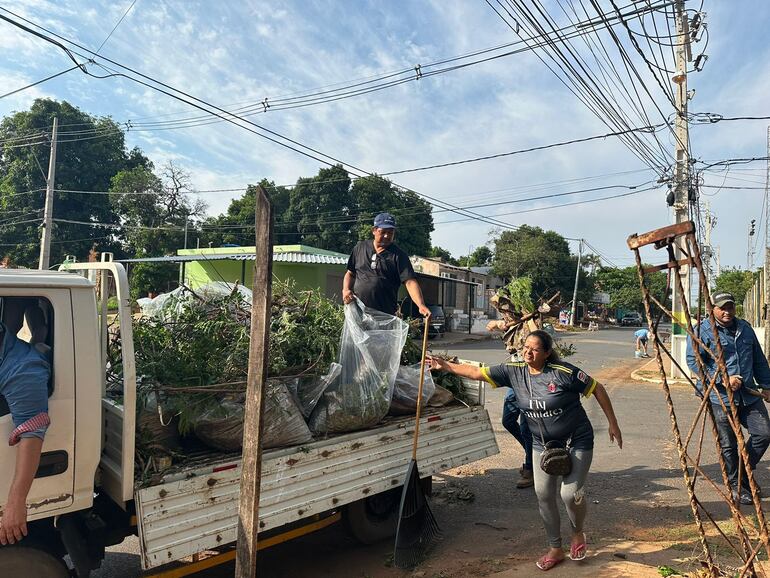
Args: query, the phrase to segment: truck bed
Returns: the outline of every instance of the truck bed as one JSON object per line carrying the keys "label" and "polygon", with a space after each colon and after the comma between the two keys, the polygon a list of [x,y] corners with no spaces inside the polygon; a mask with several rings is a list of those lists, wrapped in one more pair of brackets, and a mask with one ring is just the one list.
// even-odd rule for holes
{"label": "truck bed", "polygon": [[[415,418],[407,416],[390,419],[375,429],[336,436],[295,447],[266,450],[263,455],[260,507],[260,531],[273,529],[402,485],[411,454]],[[135,491],[135,499],[143,568],[148,569],[236,541],[240,468],[240,454],[225,455],[204,452],[193,456],[182,466],[166,473],[159,484]],[[482,406],[462,407],[453,406],[430,410],[421,419],[418,459],[422,476],[429,476],[498,453],[498,448],[488,414]]]}

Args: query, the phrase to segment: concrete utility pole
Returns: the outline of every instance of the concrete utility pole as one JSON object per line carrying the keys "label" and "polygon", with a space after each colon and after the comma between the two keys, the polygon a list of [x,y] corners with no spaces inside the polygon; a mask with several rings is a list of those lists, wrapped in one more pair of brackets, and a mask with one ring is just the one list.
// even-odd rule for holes
{"label": "concrete utility pole", "polygon": [[706,277],[711,288],[714,278],[714,270],[713,266],[714,254],[714,250],[711,244],[711,233],[717,221],[716,217],[710,210],[710,203],[707,199],[704,204],[704,219],[705,223],[704,240],[704,245],[701,251]]}
{"label": "concrete utility pole", "polygon": [[50,263],[50,250],[52,227],[53,203],[56,161],[58,119],[56,116],[53,121],[53,125],[47,182],[42,234],[39,262],[39,270],[48,270]]}
{"label": "concrete utility pole", "polygon": [[770,206],[767,205],[770,200],[770,125],[767,128],[767,146],[768,156],[766,172],[765,201],[765,249],[764,272],[764,326],[765,330],[764,339],[764,349],[765,355],[770,361],[770,225],[768,225],[768,218],[770,218]]}
{"label": "concrete utility pole", "polygon": [[[687,64],[691,59],[689,28],[684,0],[677,0],[675,5],[676,25],[678,37],[676,51],[676,72],[672,79],[676,86],[675,94],[676,100],[675,143],[674,201],[675,223],[678,224],[690,220],[688,204],[690,184],[690,162],[688,146],[689,142],[687,111],[688,92],[687,85]],[[672,336],[672,352],[674,360],[682,367],[686,367],[686,321],[683,296],[679,294],[677,283],[673,283],[672,298],[673,325]],[[686,292],[690,293],[690,267],[686,265],[681,267],[682,282]],[[672,377],[683,377],[672,361],[671,373]],[[681,250],[677,249],[676,257],[679,261],[685,257]]]}
{"label": "concrete utility pole", "polygon": [[749,223],[748,227],[747,242],[747,270],[750,271],[753,269],[754,263],[754,250],[753,246],[752,239],[755,233],[755,228],[756,220],[752,219]]}
{"label": "concrete utility pole", "polygon": [[579,241],[578,254],[578,258],[575,278],[575,282],[573,292],[573,297],[571,310],[570,317],[570,325],[574,325],[576,320],[577,304],[577,294],[579,279],[579,274],[581,265],[583,240],[581,238]]}

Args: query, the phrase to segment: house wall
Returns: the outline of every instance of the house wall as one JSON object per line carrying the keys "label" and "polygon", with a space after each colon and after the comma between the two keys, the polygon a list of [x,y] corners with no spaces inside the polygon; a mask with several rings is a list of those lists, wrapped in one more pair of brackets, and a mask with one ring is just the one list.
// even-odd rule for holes
{"label": "house wall", "polygon": [[[273,274],[275,278],[284,281],[289,279],[293,280],[298,290],[321,289],[327,297],[340,299],[342,279],[346,269],[345,265],[314,264],[273,262]],[[253,261],[220,260],[218,261],[194,261],[185,263],[185,283],[193,289],[210,282],[221,281],[232,283],[238,282],[252,288],[253,280]]]}

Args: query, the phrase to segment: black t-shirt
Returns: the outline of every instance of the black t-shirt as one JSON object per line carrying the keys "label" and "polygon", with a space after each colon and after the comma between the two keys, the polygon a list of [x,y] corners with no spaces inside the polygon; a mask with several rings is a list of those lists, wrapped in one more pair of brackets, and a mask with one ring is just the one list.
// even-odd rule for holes
{"label": "black t-shirt", "polygon": [[547,362],[540,374],[530,374],[526,362],[514,362],[491,367],[482,367],[482,375],[491,385],[509,387],[513,389],[517,400],[517,404],[525,416],[533,437],[533,445],[541,452],[543,448],[541,437],[546,441],[557,440],[564,442],[571,438],[571,446],[577,449],[593,449],[593,429],[580,400],[581,395],[587,397],[592,394],[597,384],[595,380],[574,365],[560,361],[555,363]]}
{"label": "black t-shirt", "polygon": [[398,247],[392,244],[379,254],[375,251],[373,239],[360,241],[355,246],[348,260],[347,268],[355,277],[353,291],[366,306],[392,315],[396,313],[398,305],[398,290],[403,282],[416,277],[408,255]]}

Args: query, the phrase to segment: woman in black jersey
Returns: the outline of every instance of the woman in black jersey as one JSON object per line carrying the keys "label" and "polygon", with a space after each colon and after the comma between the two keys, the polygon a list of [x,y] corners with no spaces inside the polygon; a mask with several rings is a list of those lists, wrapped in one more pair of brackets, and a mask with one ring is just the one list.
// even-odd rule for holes
{"label": "woman in black jersey", "polygon": [[[586,537],[583,531],[587,505],[585,484],[592,457],[594,437],[593,429],[581,402],[581,397],[594,396],[607,417],[609,438],[622,449],[622,436],[608,395],[604,387],[576,366],[560,361],[553,347],[553,340],[548,333],[537,329],[527,337],[522,352],[523,361],[488,367],[454,364],[438,358],[430,357],[431,369],[448,371],[467,378],[486,381],[494,387],[511,387],[515,393],[518,405],[525,416],[533,437],[533,456],[535,489],[548,540],[549,550],[536,563],[541,570],[549,570],[564,560],[557,499],[560,493],[570,519],[572,534],[569,557],[573,560],[582,560],[586,554]],[[561,442],[569,448],[572,465],[570,474],[563,477],[547,474],[539,466],[544,446],[549,441]]]}

